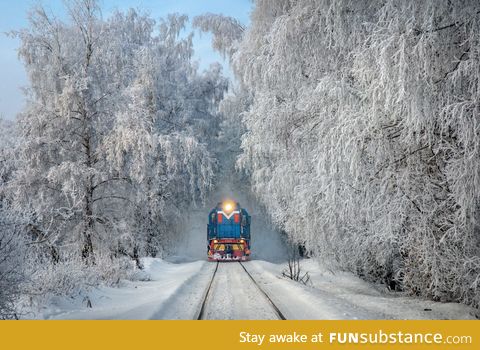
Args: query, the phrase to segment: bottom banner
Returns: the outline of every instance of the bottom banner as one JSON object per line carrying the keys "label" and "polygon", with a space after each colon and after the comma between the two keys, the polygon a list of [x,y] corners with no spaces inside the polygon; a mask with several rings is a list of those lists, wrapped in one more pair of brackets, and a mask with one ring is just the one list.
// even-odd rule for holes
{"label": "bottom banner", "polygon": [[241,321],[236,321],[0,321],[0,349],[135,349],[144,347],[150,349],[313,349],[456,349],[480,349],[480,321],[388,321],[384,320],[366,321]]}

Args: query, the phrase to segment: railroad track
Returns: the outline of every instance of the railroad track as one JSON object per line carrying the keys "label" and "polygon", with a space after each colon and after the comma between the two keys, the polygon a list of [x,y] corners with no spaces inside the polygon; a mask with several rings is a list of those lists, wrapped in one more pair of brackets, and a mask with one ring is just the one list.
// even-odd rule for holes
{"label": "railroad track", "polygon": [[[273,301],[269,296],[260,286],[247,269],[242,262],[238,261],[238,262],[255,286],[264,297],[266,301],[270,304],[275,313],[280,320],[286,320],[286,318]],[[206,307],[207,307],[209,300],[211,296],[213,282],[215,278],[219,266],[219,262],[217,262],[213,273],[208,285],[204,296],[201,305],[200,309],[195,319],[200,320],[204,319]]]}
{"label": "railroad track", "polygon": [[260,292],[261,292],[272,307],[280,320],[286,320],[286,318],[269,296],[259,285],[250,273],[246,268],[243,263],[239,261],[239,263],[243,269]]}
{"label": "railroad track", "polygon": [[219,266],[219,262],[217,260],[216,265],[214,271],[210,280],[205,294],[203,298],[201,306],[198,314],[196,318],[198,320],[202,320],[204,316],[205,308],[210,295],[212,285]]}

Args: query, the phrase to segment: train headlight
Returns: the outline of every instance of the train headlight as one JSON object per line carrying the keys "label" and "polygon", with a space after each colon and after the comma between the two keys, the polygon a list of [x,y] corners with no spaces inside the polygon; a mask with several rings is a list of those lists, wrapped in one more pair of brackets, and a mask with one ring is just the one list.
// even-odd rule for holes
{"label": "train headlight", "polygon": [[230,213],[233,209],[234,206],[232,202],[228,201],[223,204],[223,211],[226,213]]}
{"label": "train headlight", "polygon": [[245,242],[242,238],[240,241],[240,243],[244,243]]}
{"label": "train headlight", "polygon": [[216,240],[213,240],[214,245],[215,244],[218,243],[218,240],[214,239]]}

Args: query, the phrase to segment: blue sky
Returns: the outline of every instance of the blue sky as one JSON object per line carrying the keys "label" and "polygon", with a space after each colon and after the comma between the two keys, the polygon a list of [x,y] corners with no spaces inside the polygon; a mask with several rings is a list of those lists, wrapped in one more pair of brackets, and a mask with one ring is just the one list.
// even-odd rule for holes
{"label": "blue sky", "polygon": [[[7,36],[3,33],[26,27],[28,25],[27,18],[27,11],[34,5],[39,3],[60,18],[65,17],[65,12],[62,0],[41,1],[29,0],[18,0],[14,1],[0,0],[0,116],[9,119],[14,119],[15,115],[23,108],[24,100],[21,88],[28,85],[28,81],[22,65],[17,56],[18,41]],[[248,26],[252,0],[142,0],[138,1],[128,0],[100,0],[103,16],[107,18],[114,9],[125,10],[131,7],[149,12],[153,18],[157,19],[171,13],[175,12],[188,15],[190,19],[197,15],[208,12],[219,13],[237,18],[242,23]],[[226,69],[226,74],[230,75],[228,68],[220,55],[213,51],[210,44],[211,36],[196,32],[194,39],[195,58],[200,62],[200,69],[206,68],[211,63],[216,61],[223,63]]]}

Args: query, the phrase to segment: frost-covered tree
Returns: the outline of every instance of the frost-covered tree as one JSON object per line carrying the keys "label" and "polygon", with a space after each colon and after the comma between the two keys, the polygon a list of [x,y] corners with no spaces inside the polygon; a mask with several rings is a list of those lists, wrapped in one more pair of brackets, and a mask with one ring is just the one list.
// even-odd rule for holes
{"label": "frost-covered tree", "polygon": [[208,13],[203,15],[195,17],[193,23],[194,26],[203,32],[210,32],[213,36],[212,47],[219,52],[225,57],[231,58],[237,49],[237,46],[243,37],[246,28],[235,18],[218,14]]}
{"label": "frost-covered tree", "polygon": [[[240,152],[240,143],[241,137],[245,131],[245,127],[242,118],[242,114],[248,109],[251,102],[251,95],[246,87],[243,86],[241,80],[234,80],[230,86],[228,93],[218,106],[219,113],[222,117],[220,124],[220,130],[217,141],[218,145],[216,154],[220,162],[220,177],[227,184],[232,178],[241,179],[241,174],[235,170],[235,165],[236,159]],[[245,33],[246,27],[235,18],[217,14],[208,13],[203,15],[195,17],[193,21],[193,26],[201,32],[208,32],[212,34],[212,47],[217,51],[232,64],[234,56],[237,51]],[[238,182],[228,184],[233,187],[244,187]],[[244,179],[241,180],[245,183]]]}
{"label": "frost-covered tree", "polygon": [[[19,139],[15,125],[14,121],[5,120],[0,115],[0,188],[3,189],[12,178],[16,167],[15,158],[15,150],[19,143]],[[0,201],[5,198],[0,191]]]}
{"label": "frost-covered tree", "polygon": [[18,216],[12,208],[12,202],[7,189],[12,178],[17,165],[15,161],[15,149],[18,144],[18,139],[15,128],[15,124],[11,121],[3,120],[0,116],[0,319],[8,319],[17,318],[20,316],[16,307],[15,303],[18,299],[22,290],[22,285],[25,281],[23,261],[26,250],[25,243],[21,234],[22,228]]}
{"label": "frost-covered tree", "polygon": [[[136,77],[125,93],[129,101],[127,109],[123,112],[109,139],[114,147],[109,147],[108,158],[120,173],[128,169],[138,183],[136,199],[137,205],[134,214],[136,232],[132,239],[144,254],[155,255],[162,246],[159,242],[173,240],[179,221],[181,211],[192,204],[203,200],[211,187],[215,169],[214,150],[216,146],[215,141],[220,122],[216,109],[227,86],[227,80],[221,76],[221,67],[214,65],[202,74],[198,74],[195,66],[192,62],[192,35],[180,40],[179,35],[187,20],[185,16],[171,15],[160,24],[160,33],[156,39],[142,50],[135,65]],[[142,161],[132,169],[131,158]],[[141,145],[135,144],[132,140],[140,140]],[[131,134],[134,128],[137,134]]]}
{"label": "frost-covered tree", "polygon": [[[119,87],[123,82],[123,74],[116,74],[126,67],[119,65],[106,64],[111,57],[108,53],[122,55],[122,46],[117,46],[118,42],[108,40],[110,27],[98,20],[99,9],[94,1],[74,2],[69,8],[72,24],[66,24],[57,19],[47,15],[43,8],[35,8],[30,15],[30,28],[17,33],[22,42],[19,53],[25,64],[31,85],[28,107],[19,120],[21,131],[26,141],[22,152],[25,158],[25,167],[21,169],[18,178],[18,197],[24,206],[30,205],[35,214],[34,231],[40,240],[47,240],[54,245],[78,245],[84,259],[93,259],[95,227],[97,223],[105,223],[110,220],[102,215],[96,202],[104,200],[104,194],[98,195],[102,181],[115,179],[102,156],[104,140],[115,119],[115,104],[119,102]],[[125,39],[124,47],[130,43]]]}
{"label": "frost-covered tree", "polygon": [[22,228],[19,224],[18,219],[6,202],[1,202],[0,205],[0,319],[10,319],[17,318],[21,315],[17,312],[16,303],[23,291],[22,285],[25,281],[24,260],[26,257],[26,249],[25,242],[22,238]]}
{"label": "frost-covered tree", "polygon": [[480,256],[478,191],[479,137],[476,125],[478,117],[478,64],[480,9],[476,1],[441,2],[433,1],[329,1],[325,0],[280,1],[258,0],[251,15],[252,23],[235,48],[232,58],[235,75],[243,89],[252,95],[251,103],[242,114],[246,129],[242,139],[242,153],[238,164],[250,175],[253,189],[265,205],[277,225],[287,232],[292,241],[303,244],[316,255],[372,279],[405,289],[416,294],[444,300],[458,300],[475,305],[479,304]]}
{"label": "frost-covered tree", "polygon": [[461,300],[475,305],[479,305],[480,269],[479,208],[478,148],[480,143],[477,121],[480,116],[478,108],[479,64],[480,43],[477,34],[480,28],[480,5],[475,1],[439,2],[434,1],[397,3],[387,0],[379,10],[375,21],[370,26],[368,40],[360,51],[355,52],[356,60],[352,71],[364,98],[362,151],[367,153],[370,167],[359,182],[371,204],[369,230],[377,236],[385,237],[385,226],[392,227],[386,236],[394,261],[398,260],[403,284],[413,292],[444,300]]}
{"label": "frost-covered tree", "polygon": [[18,151],[24,164],[18,171],[15,179],[16,205],[34,214],[28,228],[35,245],[50,247],[52,263],[81,259],[93,266],[105,258],[126,255],[137,260],[143,254],[155,255],[166,245],[165,234],[173,230],[172,226],[184,203],[202,200],[209,189],[214,175],[214,160],[210,154],[212,134],[217,132],[216,104],[222,97],[227,84],[217,66],[199,75],[193,58],[191,36],[180,38],[179,33],[187,20],[186,16],[173,15],[158,24],[148,16],[132,10],[125,13],[117,12],[107,19],[102,19],[98,3],[91,0],[66,2],[70,20],[65,22],[47,14],[41,7],[34,8],[30,15],[30,27],[15,34],[21,39],[20,56],[25,64],[30,80],[27,109],[19,117],[20,132],[25,141]]}

